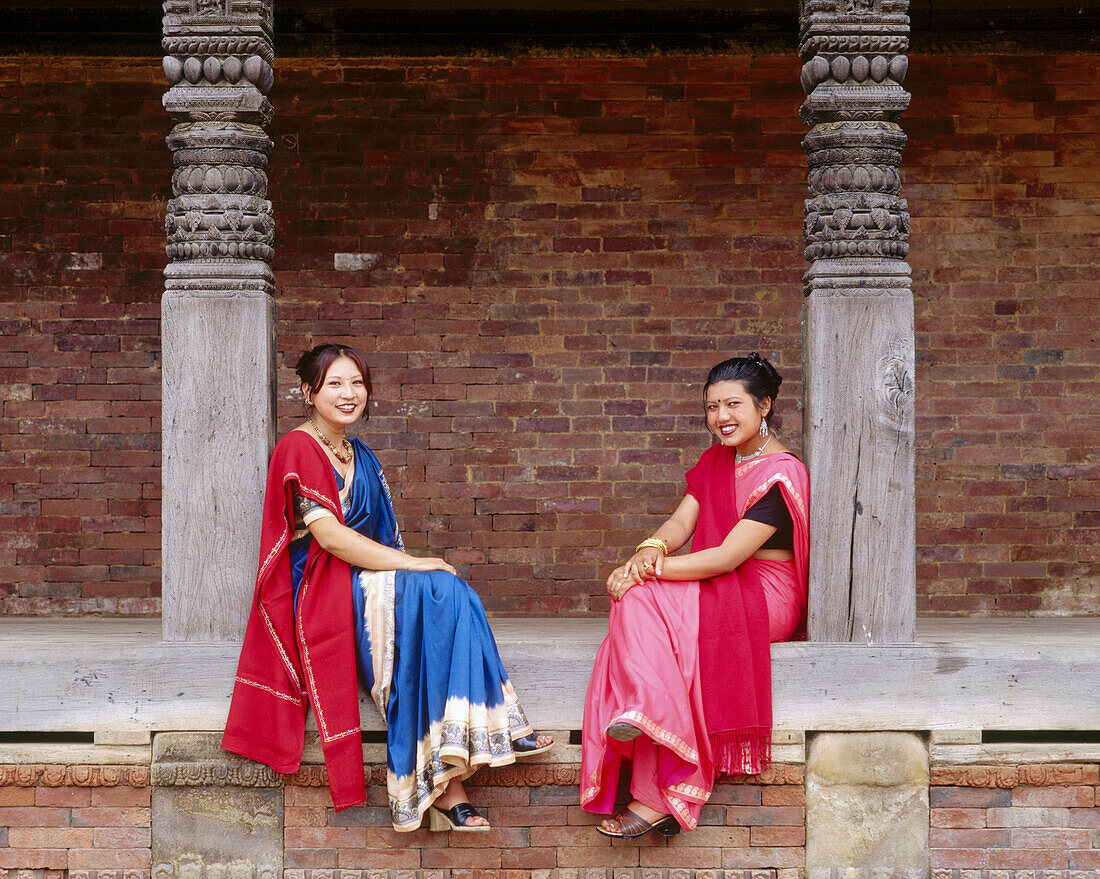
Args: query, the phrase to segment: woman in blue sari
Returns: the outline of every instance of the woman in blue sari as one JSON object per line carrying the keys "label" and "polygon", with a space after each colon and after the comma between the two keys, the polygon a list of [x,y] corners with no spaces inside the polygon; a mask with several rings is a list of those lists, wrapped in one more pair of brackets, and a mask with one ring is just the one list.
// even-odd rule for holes
{"label": "woman in blue sari", "polygon": [[344,430],[365,414],[370,394],[370,376],[363,358],[351,348],[322,344],[304,355],[296,366],[309,412],[307,420],[279,442],[311,443],[326,456],[336,477],[342,523],[331,508],[305,493],[304,482],[293,480],[294,531],[289,548],[295,607],[312,543],[351,566],[356,651],[361,679],[387,723],[387,783],[393,826],[401,832],[418,828],[427,810],[432,830],[488,831],[488,822],[469,805],[462,783],[482,765],[498,766],[513,762],[516,755],[539,753],[554,745],[551,736],[534,735],[503,667],[479,597],[443,558],[420,558],[406,554],[393,509],[389,489],[377,458],[359,439],[346,440]]}

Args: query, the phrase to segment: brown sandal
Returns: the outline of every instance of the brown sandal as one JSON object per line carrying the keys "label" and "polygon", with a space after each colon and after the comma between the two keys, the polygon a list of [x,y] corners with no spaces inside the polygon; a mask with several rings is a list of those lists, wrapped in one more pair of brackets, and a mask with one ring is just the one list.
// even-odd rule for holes
{"label": "brown sandal", "polygon": [[612,838],[631,839],[640,837],[653,830],[666,837],[670,837],[680,832],[680,825],[673,816],[669,815],[664,816],[652,823],[647,822],[628,808],[610,820],[617,822],[620,833],[616,833],[605,829],[597,825],[596,829],[601,834]]}

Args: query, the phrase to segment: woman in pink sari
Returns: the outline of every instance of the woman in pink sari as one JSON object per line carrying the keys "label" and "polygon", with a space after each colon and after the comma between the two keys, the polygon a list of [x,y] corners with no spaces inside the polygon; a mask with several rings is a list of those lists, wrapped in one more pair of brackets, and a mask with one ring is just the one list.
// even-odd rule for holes
{"label": "woman in pink sari", "polygon": [[[754,354],[720,363],[711,370],[704,389],[706,425],[717,440],[688,473],[685,496],[671,517],[607,578],[611,604],[609,634],[599,649],[585,700],[580,803],[589,812],[612,813],[622,760],[631,760],[631,803],[620,813],[596,828],[607,837],[634,838],[654,829],[666,836],[694,828],[718,774],[759,774],[770,758],[771,722],[770,642],[802,637],[806,600],[808,541],[808,475],[805,466],[785,448],[768,424],[782,379],[768,361]],[[692,539],[689,553],[669,556]]]}

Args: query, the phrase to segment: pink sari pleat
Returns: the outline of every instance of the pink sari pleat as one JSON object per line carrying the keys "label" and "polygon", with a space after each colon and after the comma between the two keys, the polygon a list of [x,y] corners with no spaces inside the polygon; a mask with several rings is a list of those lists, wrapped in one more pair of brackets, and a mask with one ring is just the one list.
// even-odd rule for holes
{"label": "pink sari pleat", "polygon": [[[608,635],[598,650],[585,701],[581,775],[581,805],[588,810],[607,813],[613,811],[622,759],[634,761],[633,794],[638,800],[662,812],[675,815],[684,828],[693,829],[713,786],[714,772],[703,717],[698,670],[699,583],[695,582],[650,581],[630,589],[621,601],[612,603]],[[606,736],[607,728],[621,720],[645,730],[643,736],[625,743]]]}
{"label": "pink sari pleat", "polygon": [[767,603],[769,626],[769,639],[771,643],[788,641],[793,638],[805,616],[807,596],[804,584],[799,583],[795,564],[793,560],[757,560],[757,567]]}

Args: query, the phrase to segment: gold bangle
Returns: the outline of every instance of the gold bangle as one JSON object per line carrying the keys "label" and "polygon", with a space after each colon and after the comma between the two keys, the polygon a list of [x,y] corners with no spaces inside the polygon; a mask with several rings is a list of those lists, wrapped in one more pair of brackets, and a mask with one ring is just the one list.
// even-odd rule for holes
{"label": "gold bangle", "polygon": [[655,537],[651,537],[644,540],[635,547],[635,552],[639,552],[642,548],[651,547],[660,550],[663,555],[667,556],[669,551],[667,543],[663,539]]}

